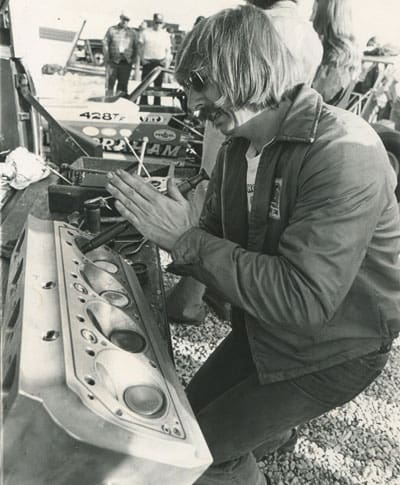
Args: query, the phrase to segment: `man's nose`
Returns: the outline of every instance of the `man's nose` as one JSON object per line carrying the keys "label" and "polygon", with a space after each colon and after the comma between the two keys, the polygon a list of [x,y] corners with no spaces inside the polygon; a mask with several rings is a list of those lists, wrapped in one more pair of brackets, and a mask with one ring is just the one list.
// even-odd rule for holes
{"label": "man's nose", "polygon": [[204,95],[203,97],[202,93],[197,91],[192,88],[191,88],[187,94],[187,102],[188,110],[192,112],[198,111],[200,109],[204,106],[205,102]]}

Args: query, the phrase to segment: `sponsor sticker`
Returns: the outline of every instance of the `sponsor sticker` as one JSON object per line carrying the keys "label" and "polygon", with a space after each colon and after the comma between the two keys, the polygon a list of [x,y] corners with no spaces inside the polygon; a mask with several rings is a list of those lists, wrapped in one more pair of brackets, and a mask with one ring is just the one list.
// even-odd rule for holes
{"label": "sponsor sticker", "polygon": [[97,127],[91,126],[87,126],[83,128],[82,131],[85,135],[93,137],[93,136],[97,136],[99,134],[99,130]]}
{"label": "sponsor sticker", "polygon": [[144,114],[146,115],[141,115],[139,118],[141,122],[148,123],[152,123],[159,124],[164,122],[164,117],[158,114]]}
{"label": "sponsor sticker", "polygon": [[159,129],[154,131],[153,135],[157,140],[165,142],[172,141],[176,139],[176,133],[173,131],[166,129]]}
{"label": "sponsor sticker", "polygon": [[[176,158],[180,156],[181,152],[184,148],[180,146],[175,146],[167,144],[155,143],[148,143],[146,147],[145,156],[158,156],[170,158]],[[127,146],[125,140],[121,139],[116,139],[104,137],[96,138],[102,145],[104,151],[110,152],[114,152],[131,153]],[[140,151],[141,143],[133,140],[132,145],[135,151]]]}

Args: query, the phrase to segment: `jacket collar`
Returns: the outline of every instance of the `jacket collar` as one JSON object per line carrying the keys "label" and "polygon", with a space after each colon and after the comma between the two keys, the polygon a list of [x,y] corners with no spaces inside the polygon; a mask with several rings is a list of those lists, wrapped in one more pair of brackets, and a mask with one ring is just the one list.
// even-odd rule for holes
{"label": "jacket collar", "polygon": [[321,114],[322,107],[323,103],[322,98],[315,90],[305,85],[302,85],[295,89],[293,102],[286,115],[282,123],[276,138],[277,141],[291,141],[309,143],[313,143]]}

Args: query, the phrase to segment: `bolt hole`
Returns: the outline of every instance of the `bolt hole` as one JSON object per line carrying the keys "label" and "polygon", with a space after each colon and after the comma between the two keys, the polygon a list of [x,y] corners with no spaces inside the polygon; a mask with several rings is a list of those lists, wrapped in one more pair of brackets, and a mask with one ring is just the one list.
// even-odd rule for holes
{"label": "bolt hole", "polygon": [[73,260],[73,263],[77,265],[81,264],[80,263],[78,260]]}
{"label": "bolt hole", "polygon": [[82,337],[86,340],[90,342],[92,344],[96,344],[97,342],[97,338],[90,330],[84,329],[81,332]]}
{"label": "bolt hole", "polygon": [[51,289],[55,288],[56,284],[54,281],[47,281],[49,282],[45,282],[42,286],[42,288],[48,290],[46,289]]}
{"label": "bolt hole", "polygon": [[68,246],[72,246],[72,243],[70,241],[66,241],[66,243]]}
{"label": "bolt hole", "polygon": [[54,341],[58,338],[60,334],[58,331],[54,330],[50,330],[48,331],[47,331],[45,335],[44,335],[42,339],[45,341]]}
{"label": "bolt hole", "polygon": [[88,394],[87,396],[90,400],[94,400],[94,395],[92,394]]}
{"label": "bolt hole", "polygon": [[79,300],[81,303],[85,303],[86,301],[86,299],[80,297]]}
{"label": "bolt hole", "polygon": [[82,316],[81,315],[77,315],[76,317],[78,321],[82,323],[85,322],[85,318]]}
{"label": "bolt hole", "polygon": [[91,386],[94,386],[95,384],[95,380],[90,376],[85,376],[84,379],[87,384]]}
{"label": "bolt hole", "polygon": [[76,290],[81,293],[86,295],[88,294],[88,290],[82,285],[78,283],[74,283],[73,285]]}
{"label": "bolt hole", "polygon": [[76,279],[78,278],[78,275],[75,273],[71,273],[71,276]]}
{"label": "bolt hole", "polygon": [[92,357],[95,356],[95,352],[91,349],[86,349],[86,353],[90,356]]}
{"label": "bolt hole", "polygon": [[121,409],[117,409],[116,411],[116,415],[118,416],[122,416],[123,414],[123,413]]}

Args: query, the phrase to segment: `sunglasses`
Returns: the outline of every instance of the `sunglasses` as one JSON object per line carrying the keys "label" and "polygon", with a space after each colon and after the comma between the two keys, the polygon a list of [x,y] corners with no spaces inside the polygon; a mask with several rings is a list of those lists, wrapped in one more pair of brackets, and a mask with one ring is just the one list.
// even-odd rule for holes
{"label": "sunglasses", "polygon": [[201,92],[205,88],[206,82],[206,80],[196,71],[192,71],[189,75],[188,79],[183,83],[182,84],[185,89],[189,91],[192,87],[196,92]]}

